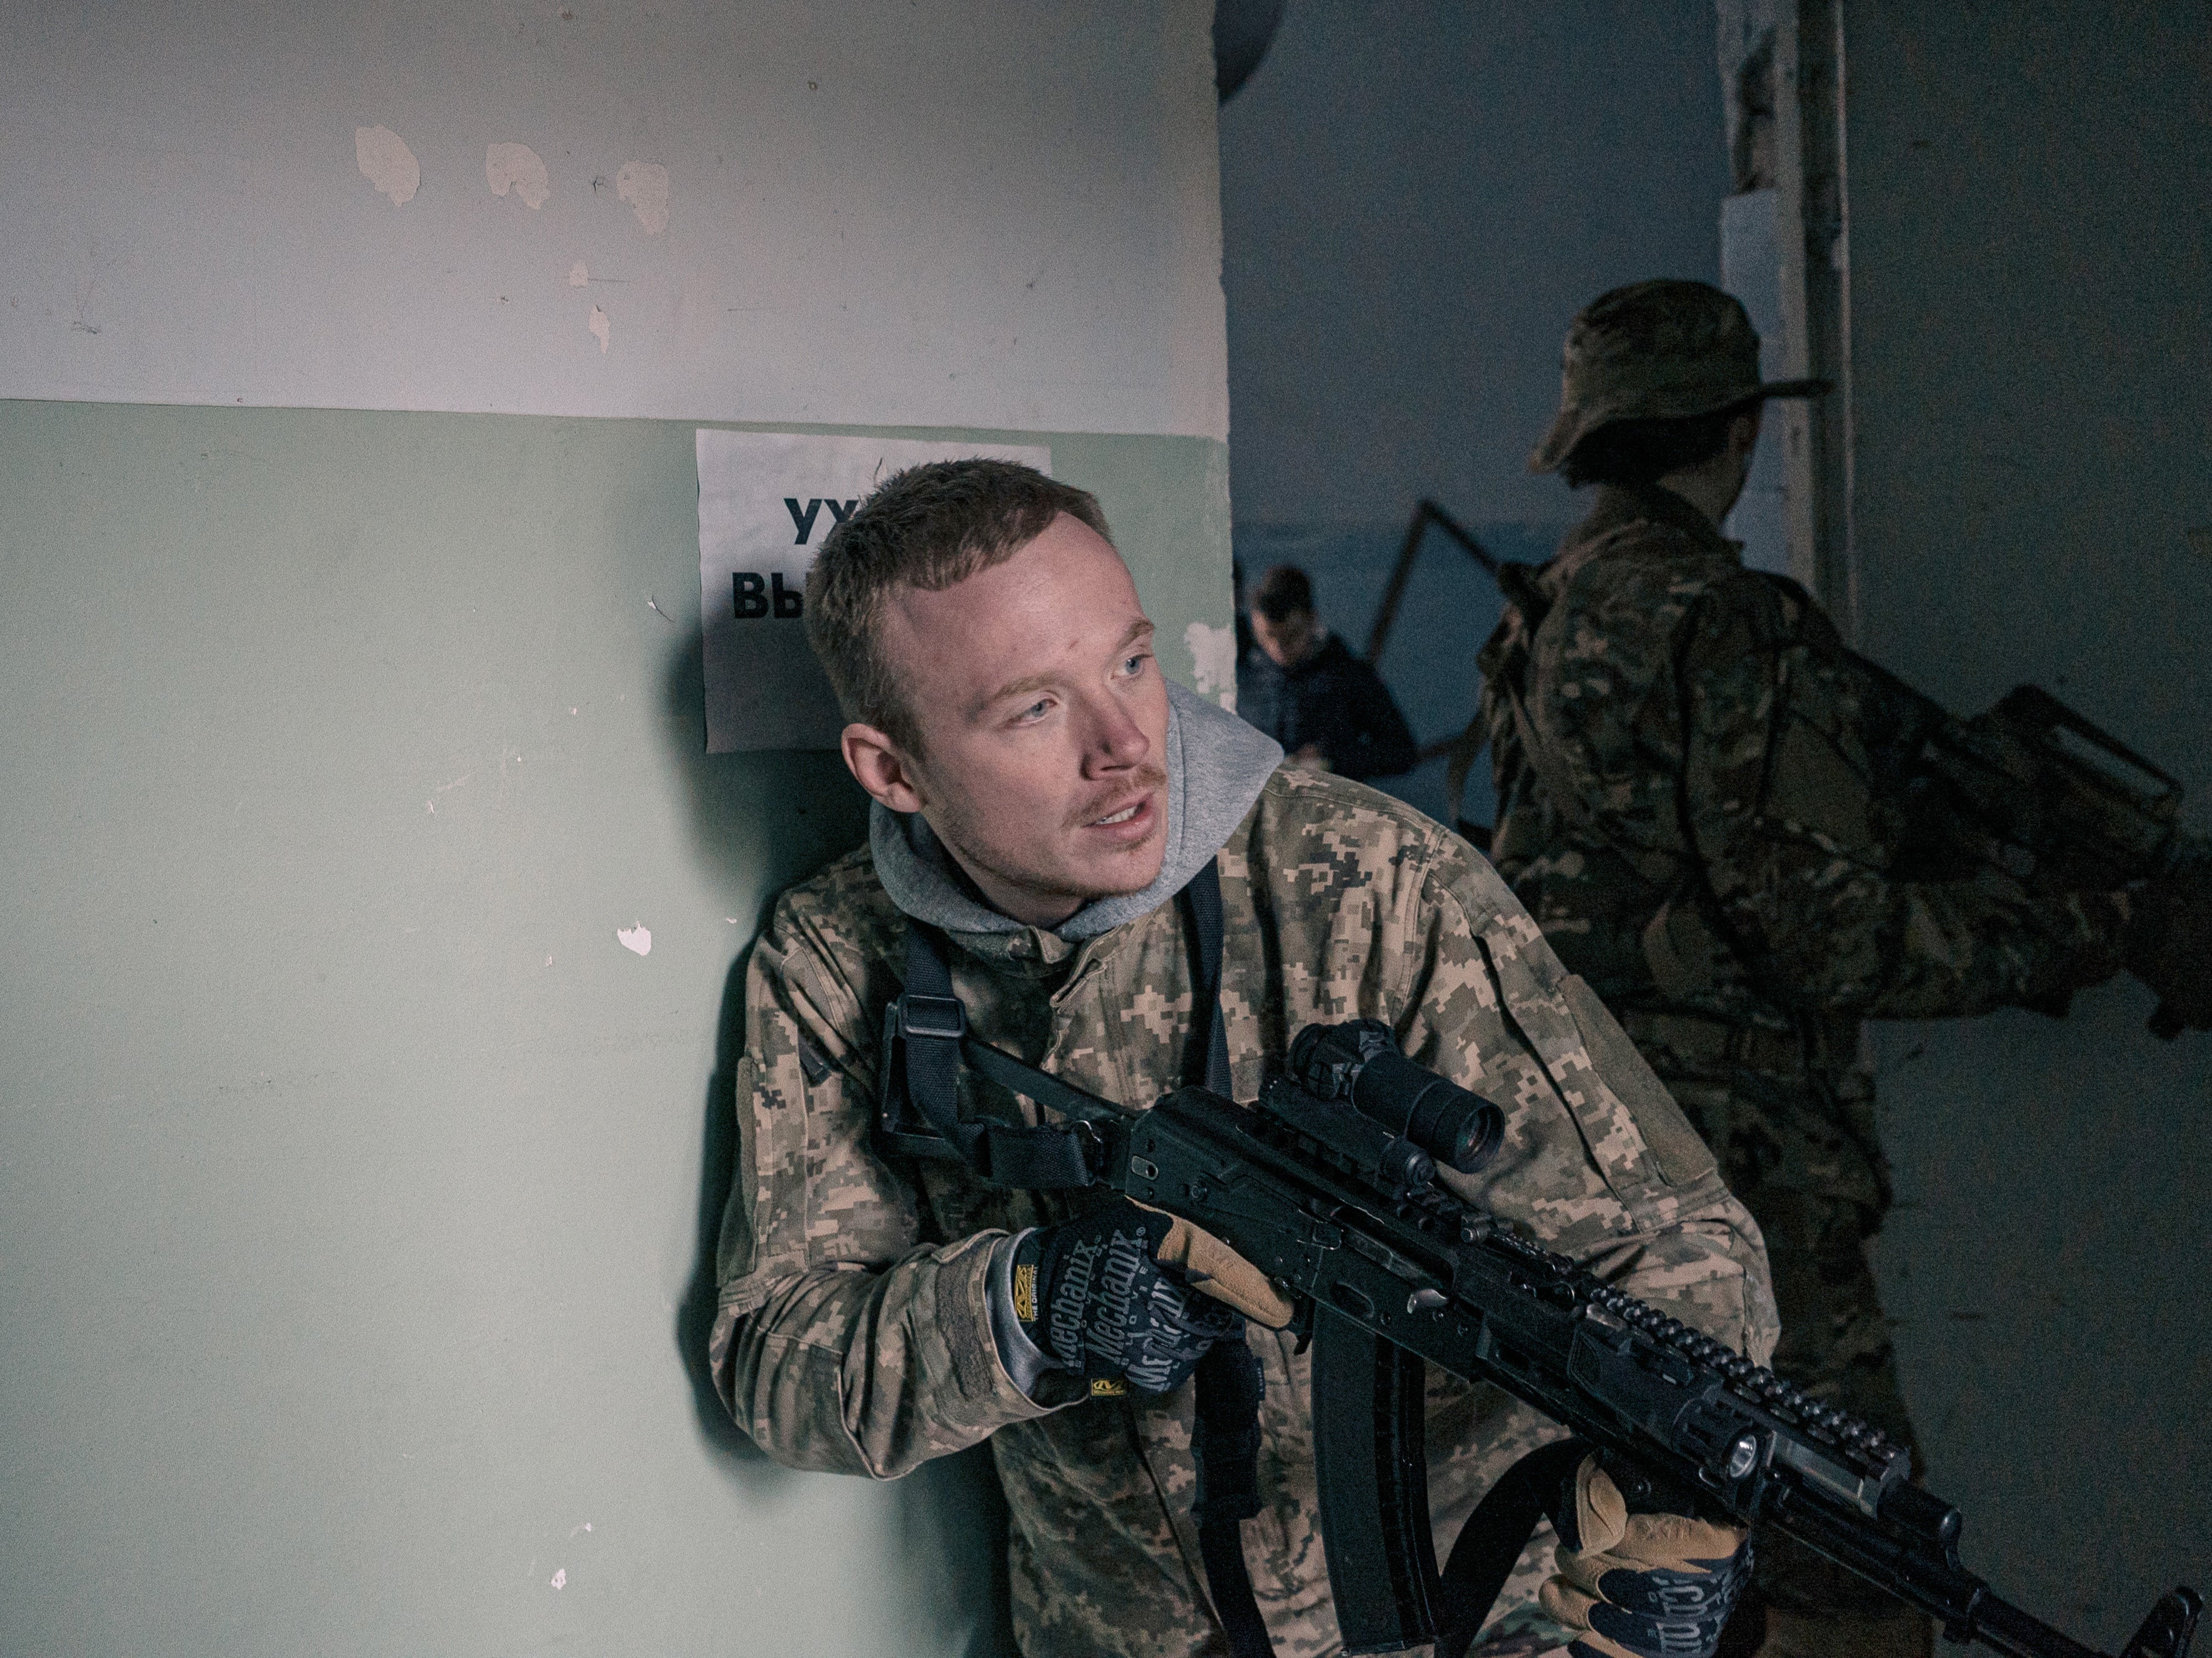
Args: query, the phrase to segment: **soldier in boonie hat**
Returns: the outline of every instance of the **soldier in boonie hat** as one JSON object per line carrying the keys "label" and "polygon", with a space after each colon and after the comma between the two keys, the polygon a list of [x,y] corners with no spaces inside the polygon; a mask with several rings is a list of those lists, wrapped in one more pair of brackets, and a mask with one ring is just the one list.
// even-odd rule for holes
{"label": "soldier in boonie hat", "polygon": [[[1503,566],[1508,606],[1480,659],[1485,683],[1477,738],[1487,738],[1499,808],[1489,855],[1570,972],[1591,987],[1716,1157],[1729,1186],[1761,1225],[1784,1327],[1773,1368],[1816,1399],[1873,1424],[1918,1459],[1869,1247],[1890,1199],[1861,1026],[1864,1017],[1965,1016],[2003,1005],[2051,1007],[2116,972],[2131,948],[2127,909],[2110,894],[2033,892],[2005,881],[1918,877],[1905,856],[1906,812],[1888,760],[1920,739],[1802,586],[1746,566],[1722,528],[1748,479],[1764,399],[1826,391],[1819,380],[1762,380],[1757,336],[1739,302],[1704,282],[1659,279],[1606,293],[1576,316],[1565,343],[1562,406],[1529,465],[1595,491],[1588,513],[1543,567]],[[1762,1603],[1769,1658],[1927,1658],[1931,1624],[1802,1545],[1762,1537],[1739,1640],[1754,1640]]]}
{"label": "soldier in boonie hat", "polygon": [[1561,407],[1553,424],[1531,456],[1528,469],[1538,473],[1557,471],[1585,438],[1615,422],[1686,419],[1729,410],[1767,398],[1815,396],[1832,388],[1821,380],[1760,380],[1759,337],[1740,301],[1707,283],[1681,279],[1655,279],[1611,290],[1585,307],[1571,321],[1564,348]]}

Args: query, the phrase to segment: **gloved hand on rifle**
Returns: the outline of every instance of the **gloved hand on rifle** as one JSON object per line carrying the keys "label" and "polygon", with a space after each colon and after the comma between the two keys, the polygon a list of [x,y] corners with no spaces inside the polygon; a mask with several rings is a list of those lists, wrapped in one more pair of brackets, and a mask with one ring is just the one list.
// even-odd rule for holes
{"label": "gloved hand on rifle", "polygon": [[1092,1394],[1164,1393],[1180,1386],[1214,1343],[1238,1333],[1244,1316],[1278,1328],[1289,1321],[1293,1307],[1261,1272],[1211,1235],[1180,1218],[1122,1199],[1062,1224],[1022,1233],[1005,1261],[1004,1283],[994,1286],[994,1321],[1009,1371],[1024,1391],[1035,1394],[1036,1379],[1048,1371],[1066,1372],[1089,1383]]}
{"label": "gloved hand on rifle", "polygon": [[2212,884],[2183,879],[2154,880],[2129,895],[2124,952],[2126,969],[2159,996],[2163,1023],[2197,1030],[2212,1029]]}
{"label": "gloved hand on rifle", "polygon": [[1569,1649],[1577,1658],[1711,1658],[1750,1573],[1752,1551],[1746,1528],[1665,1514],[1631,1515],[1620,1491],[1593,1455],[1582,1461],[1557,1521],[1562,1541],[1554,1556],[1558,1571],[1539,1591],[1544,1613],[1574,1633]]}

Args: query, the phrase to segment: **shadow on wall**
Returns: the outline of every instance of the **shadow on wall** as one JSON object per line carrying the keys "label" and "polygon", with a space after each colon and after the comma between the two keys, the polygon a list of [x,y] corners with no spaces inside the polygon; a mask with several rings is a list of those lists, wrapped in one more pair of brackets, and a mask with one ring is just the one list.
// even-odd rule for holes
{"label": "shadow on wall", "polygon": [[[726,884],[733,914],[750,903],[757,938],[779,893],[866,840],[868,802],[835,753],[782,751],[716,755],[706,752],[702,658],[696,634],[670,653],[663,678],[665,727],[686,786],[697,851],[711,878]],[[895,1570],[873,1574],[879,1592],[900,1596],[915,1651],[959,1651],[963,1658],[1012,1658],[1015,1651],[1008,1612],[1006,1504],[987,1447],[932,1462],[892,1487],[900,1554]],[[716,1250],[737,1149],[734,1076],[744,1047],[744,988],[750,941],[728,970],[719,1009],[714,1069],[705,1088],[695,1264],[673,1323],[678,1356],[691,1383],[701,1436],[749,1496],[765,1497],[799,1476],[772,1464],[724,1409],[706,1360],[716,1304]]]}

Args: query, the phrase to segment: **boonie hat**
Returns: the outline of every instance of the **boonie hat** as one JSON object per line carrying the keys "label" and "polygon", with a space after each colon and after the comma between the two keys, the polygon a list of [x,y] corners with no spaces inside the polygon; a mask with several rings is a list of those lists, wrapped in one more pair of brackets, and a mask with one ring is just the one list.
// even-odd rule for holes
{"label": "boonie hat", "polygon": [[1759,338],[1739,301],[1707,283],[1681,279],[1656,279],[1611,290],[1583,309],[1571,322],[1564,347],[1561,406],[1551,428],[1528,459],[1530,471],[1556,471],[1582,440],[1605,425],[1624,420],[1686,418],[1713,413],[1764,398],[1814,396],[1832,389],[1830,381],[1813,379],[1765,382],[1759,379]]}

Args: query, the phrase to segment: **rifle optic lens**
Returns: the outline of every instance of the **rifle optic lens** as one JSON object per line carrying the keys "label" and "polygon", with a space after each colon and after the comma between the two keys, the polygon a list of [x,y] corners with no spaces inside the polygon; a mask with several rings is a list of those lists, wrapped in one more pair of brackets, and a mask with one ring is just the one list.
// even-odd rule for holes
{"label": "rifle optic lens", "polygon": [[1301,1030],[1291,1047],[1291,1073],[1307,1091],[1323,1100],[1343,1100],[1391,1133],[1410,1140],[1438,1162],[1465,1174],[1477,1173],[1495,1155],[1504,1134],[1500,1108],[1416,1064],[1400,1053],[1390,1029],[1380,1021],[1363,1020],[1338,1024],[1311,1024]]}

